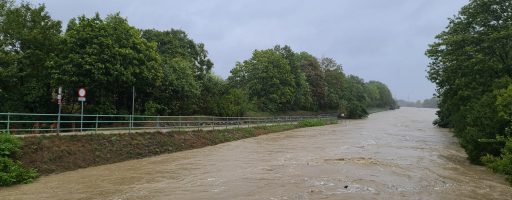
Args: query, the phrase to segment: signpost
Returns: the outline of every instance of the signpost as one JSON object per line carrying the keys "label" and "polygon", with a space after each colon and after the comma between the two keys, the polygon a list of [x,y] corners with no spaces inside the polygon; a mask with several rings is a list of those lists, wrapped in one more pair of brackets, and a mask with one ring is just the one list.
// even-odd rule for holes
{"label": "signpost", "polygon": [[57,102],[59,106],[58,111],[58,117],[57,130],[57,134],[61,133],[60,132],[61,117],[62,103],[62,87],[59,87],[58,92],[57,98]]}
{"label": "signpost", "polygon": [[86,99],[85,97],[86,95],[86,90],[84,88],[80,88],[78,91],[78,101],[82,102],[81,103],[81,111],[80,128],[80,132],[84,131],[83,130],[83,106]]}

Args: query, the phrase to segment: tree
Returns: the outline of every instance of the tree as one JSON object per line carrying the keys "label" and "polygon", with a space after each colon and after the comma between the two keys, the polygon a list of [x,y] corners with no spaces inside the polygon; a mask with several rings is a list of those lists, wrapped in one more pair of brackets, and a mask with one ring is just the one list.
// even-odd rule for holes
{"label": "tree", "polygon": [[156,50],[156,46],[143,39],[139,30],[129,25],[126,19],[122,18],[118,13],[103,19],[98,14],[90,18],[83,16],[70,20],[63,40],[64,46],[58,61],[54,65],[52,73],[55,86],[62,85],[67,91],[65,99],[69,105],[67,112],[77,111],[71,102],[75,102],[74,91],[80,87],[85,87],[89,90],[87,101],[89,105],[88,110],[97,113],[111,114],[130,113],[131,107],[132,87],[135,87],[138,96],[144,98],[137,98],[135,107],[138,112],[143,113],[146,107],[155,107],[152,98],[155,94],[153,90],[161,85],[164,73],[160,63],[161,61]]}
{"label": "tree", "polygon": [[368,113],[366,109],[368,98],[365,91],[365,85],[364,80],[356,76],[350,75],[346,78],[346,82],[343,93],[342,102],[340,110],[340,113],[345,114],[345,117],[350,118],[362,118],[368,116]]}
{"label": "tree", "polygon": [[346,78],[341,65],[337,63],[334,59],[325,57],[320,60],[320,65],[325,77],[326,89],[326,100],[325,105],[327,109],[332,110],[339,110],[340,106],[343,101],[343,87],[345,82],[345,78]]}
{"label": "tree", "polygon": [[247,111],[254,110],[254,104],[250,100],[248,95],[246,91],[240,89],[234,88],[229,89],[225,89],[227,90],[222,96],[219,102],[219,111],[215,115],[222,116],[228,116],[232,117],[234,116],[239,117],[243,116]]}
{"label": "tree", "polygon": [[169,31],[159,31],[154,29],[142,30],[142,37],[148,41],[154,43],[157,47],[158,52],[162,61],[162,67],[164,71],[164,79],[162,83],[162,87],[158,88],[159,97],[157,97],[162,110],[165,114],[192,114],[202,110],[201,107],[206,104],[198,97],[208,95],[204,90],[208,87],[206,83],[213,64],[207,57],[207,53],[202,44],[197,44],[191,39],[187,35],[184,31],[173,29]]}
{"label": "tree", "polygon": [[[173,29],[165,31],[161,31],[153,29],[142,30],[142,37],[151,42],[156,43],[159,54],[163,59],[168,61],[172,60],[179,59],[181,64],[184,64],[189,67],[193,74],[194,79],[186,79],[186,81],[182,81],[190,84],[190,88],[183,88],[187,85],[181,85],[180,91],[183,92],[187,91],[187,94],[182,93],[178,95],[183,98],[179,99],[175,99],[175,101],[180,102],[181,106],[170,110],[171,113],[194,113],[203,112],[207,102],[203,101],[205,98],[198,98],[201,96],[209,96],[209,89],[210,88],[208,81],[211,81],[211,70],[213,67],[213,62],[208,57],[208,53],[203,43],[195,43],[184,31],[177,29]],[[175,85],[175,83],[169,83],[166,85]],[[200,93],[195,93],[197,88]],[[165,67],[170,67],[167,63]]]}
{"label": "tree", "polygon": [[204,80],[210,74],[213,67],[213,63],[208,57],[208,53],[202,43],[196,43],[191,39],[188,36],[183,30],[176,29],[172,29],[167,31],[159,31],[154,29],[142,30],[142,37],[148,41],[156,43],[159,54],[163,57],[169,59],[179,58],[191,63],[195,78],[200,81]]}
{"label": "tree", "polygon": [[438,100],[438,98],[434,97],[433,97],[429,99],[425,99],[422,104],[421,107],[426,108],[437,108]]}
{"label": "tree", "polygon": [[446,127],[452,127],[456,135],[461,140],[461,144],[469,155],[469,160],[475,163],[479,163],[482,156],[488,154],[495,156],[499,155],[504,143],[488,143],[480,141],[496,138],[496,136],[504,134],[505,128],[509,126],[510,122],[497,114],[500,108],[495,105],[500,91],[508,87],[512,82],[509,78],[512,74],[512,40],[512,3],[507,0],[472,0],[460,10],[459,14],[450,20],[446,30],[436,36],[436,42],[430,45],[426,53],[431,60],[428,72],[428,78],[436,84],[439,101],[438,119],[434,122],[439,126]]}
{"label": "tree", "polygon": [[310,87],[310,95],[313,100],[312,110],[326,109],[326,97],[327,93],[326,88],[325,77],[320,65],[319,61],[315,57],[310,54],[306,52],[301,52],[299,55],[299,59],[300,67],[302,71],[305,75],[308,83]]}
{"label": "tree", "polygon": [[203,105],[199,105],[199,109],[201,110],[201,114],[214,115],[219,115],[219,113],[225,113],[221,109],[222,102],[222,97],[225,92],[227,85],[226,81],[220,77],[212,74],[209,74],[205,80],[205,86],[203,89],[204,93],[205,94],[201,96]]}
{"label": "tree", "polygon": [[293,76],[289,64],[286,59],[282,57],[279,53],[271,49],[266,50],[255,50],[252,57],[242,63],[238,63],[236,67],[231,71],[231,75],[228,79],[233,86],[247,91],[249,96],[255,103],[257,108],[262,111],[274,112],[290,110],[295,96],[295,88]]}
{"label": "tree", "polygon": [[59,47],[61,28],[61,22],[51,19],[50,15],[46,12],[44,5],[34,7],[27,3],[22,3],[16,6],[13,1],[2,0],[0,3],[0,103],[0,110],[12,112],[25,112],[46,113],[54,110],[55,106],[52,97],[52,90],[50,79],[49,67],[54,60]]}
{"label": "tree", "polygon": [[171,59],[162,57],[162,62],[163,78],[162,83],[159,87],[155,88],[155,110],[151,114],[170,115],[179,115],[194,114],[198,108],[199,97],[200,93],[200,84],[195,80],[192,68],[192,64],[188,61],[181,58],[177,58]]}
{"label": "tree", "polygon": [[395,102],[389,89],[386,85],[380,82],[376,81],[370,81],[366,84],[367,90],[368,104],[370,107],[383,108],[395,109],[397,106],[396,102]]}
{"label": "tree", "polygon": [[292,110],[302,109],[305,110],[311,110],[314,106],[313,100],[311,94],[311,86],[308,84],[306,75],[302,69],[300,55],[292,50],[288,45],[282,46],[276,45],[273,50],[279,53],[284,58],[288,61],[293,78],[295,86],[295,94],[292,105]]}

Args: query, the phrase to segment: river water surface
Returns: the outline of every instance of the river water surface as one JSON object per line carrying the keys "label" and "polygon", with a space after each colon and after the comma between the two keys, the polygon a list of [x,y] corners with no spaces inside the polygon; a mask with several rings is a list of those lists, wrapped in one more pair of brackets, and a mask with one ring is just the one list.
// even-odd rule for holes
{"label": "river water surface", "polygon": [[334,125],[293,130],[218,145],[204,148],[79,170],[43,177],[30,184],[0,189],[0,199],[162,199],[352,199],[512,199],[512,189],[502,176],[494,174],[486,168],[469,164],[466,160],[466,155],[448,130],[433,127],[431,123],[435,117],[435,110],[425,109],[403,108],[399,110],[377,113],[364,120],[347,121]]}

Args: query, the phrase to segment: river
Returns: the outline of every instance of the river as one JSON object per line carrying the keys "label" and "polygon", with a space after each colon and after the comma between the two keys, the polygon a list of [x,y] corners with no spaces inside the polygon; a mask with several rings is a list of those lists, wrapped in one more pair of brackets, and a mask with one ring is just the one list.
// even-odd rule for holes
{"label": "river", "polygon": [[266,199],[270,200],[291,199],[464,199],[512,199],[512,189],[502,176],[495,174],[484,167],[472,165],[466,160],[466,155],[449,130],[433,127],[431,123],[435,117],[435,109],[402,108],[396,111],[389,111],[373,114],[368,119],[344,121],[338,124],[320,127],[299,129],[242,140],[199,149],[72,171],[40,178],[33,183],[0,189],[0,199],[131,199]]}

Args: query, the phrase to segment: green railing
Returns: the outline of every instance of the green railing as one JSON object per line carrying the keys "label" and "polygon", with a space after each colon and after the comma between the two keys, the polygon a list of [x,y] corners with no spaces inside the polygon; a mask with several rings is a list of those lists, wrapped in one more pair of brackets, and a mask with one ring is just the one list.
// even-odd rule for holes
{"label": "green railing", "polygon": [[177,130],[185,130],[227,128],[231,128],[257,126],[264,126],[276,124],[289,124],[308,119],[315,119],[336,120],[335,116],[285,116],[263,117],[227,117],[205,116],[158,116],[128,115],[87,115],[73,114],[61,114],[59,119],[59,114],[42,114],[20,113],[0,113],[0,131],[3,131],[18,135],[25,134],[69,133],[70,132],[96,132],[119,131],[162,130],[168,131]]}

